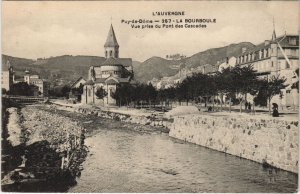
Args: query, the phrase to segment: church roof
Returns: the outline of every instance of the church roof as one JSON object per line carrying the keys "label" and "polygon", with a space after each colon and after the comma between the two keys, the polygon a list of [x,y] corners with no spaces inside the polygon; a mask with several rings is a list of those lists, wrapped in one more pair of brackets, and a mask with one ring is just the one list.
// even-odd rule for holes
{"label": "church roof", "polygon": [[97,78],[94,82],[93,80],[89,80],[83,85],[94,85],[95,83],[99,83],[114,84],[123,83],[127,83],[131,82],[130,79],[130,77],[124,78],[109,76],[111,77],[105,78]]}
{"label": "church roof", "polygon": [[97,78],[95,81],[95,83],[104,83],[107,78]]}
{"label": "church roof", "polygon": [[119,80],[115,78],[110,77],[104,82],[107,84],[118,84],[119,82]]}
{"label": "church roof", "polygon": [[117,58],[109,57],[111,58],[107,58],[101,65],[93,66],[95,67],[106,66],[110,66],[121,65],[125,67],[129,67],[132,66],[132,59],[130,58]]}
{"label": "church roof", "polygon": [[111,25],[108,35],[107,39],[105,43],[104,47],[119,47],[119,45],[116,38],[114,31],[113,26]]}
{"label": "church roof", "polygon": [[105,66],[117,66],[122,65],[120,61],[117,59],[113,57],[109,57],[111,58],[108,58],[100,65]]}
{"label": "church roof", "polygon": [[132,65],[132,58],[118,58],[118,62],[119,60],[121,64],[125,67],[133,66]]}

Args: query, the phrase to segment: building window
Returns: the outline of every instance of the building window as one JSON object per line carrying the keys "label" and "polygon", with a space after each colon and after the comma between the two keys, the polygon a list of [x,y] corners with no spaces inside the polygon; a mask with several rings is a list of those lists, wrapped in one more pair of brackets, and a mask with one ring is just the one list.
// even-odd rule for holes
{"label": "building window", "polygon": [[296,38],[292,37],[290,37],[289,40],[289,44],[294,45],[296,45]]}
{"label": "building window", "polygon": [[110,57],[112,57],[112,51],[110,51]]}
{"label": "building window", "polygon": [[290,93],[290,90],[286,90],[286,93]]}
{"label": "building window", "polygon": [[271,67],[273,67],[273,60],[271,63]]}
{"label": "building window", "polygon": [[107,59],[107,51],[105,51],[105,56]]}
{"label": "building window", "polygon": [[91,95],[91,91],[92,90],[88,89],[88,94],[89,98]]}

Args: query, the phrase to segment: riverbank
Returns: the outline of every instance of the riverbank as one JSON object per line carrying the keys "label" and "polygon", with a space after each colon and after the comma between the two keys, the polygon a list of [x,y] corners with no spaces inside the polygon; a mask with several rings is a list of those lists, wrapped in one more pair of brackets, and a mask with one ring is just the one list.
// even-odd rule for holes
{"label": "riverbank", "polygon": [[78,106],[67,109],[87,115],[95,115],[100,117],[118,120],[125,122],[135,123],[139,125],[149,125],[157,127],[165,132],[170,132],[169,136],[219,151],[254,161],[266,165],[275,167],[295,173],[298,173],[298,120],[294,115],[274,118],[267,114],[259,113],[252,115],[248,113],[210,112],[201,112],[194,114],[189,109],[190,114],[186,114],[174,111],[172,116],[164,115],[154,112],[149,116],[142,116],[142,110],[136,110],[133,115],[123,114],[124,110],[120,110],[116,109],[113,111],[102,110],[96,107],[84,107]]}
{"label": "riverbank", "polygon": [[81,164],[85,159],[88,150],[84,145],[84,135],[85,131],[80,124],[66,117],[45,111],[40,108],[46,106],[43,104],[37,105],[30,105],[20,108],[8,108],[9,116],[7,126],[8,136],[6,139],[11,146],[6,148],[5,152],[7,158],[15,158],[15,163],[8,161],[10,169],[4,169],[6,172],[1,182],[2,190],[9,192],[15,192],[19,191],[26,192],[63,192],[76,183],[76,177],[80,175]]}
{"label": "riverbank", "polygon": [[[106,118],[102,117],[98,110],[88,110],[84,113],[77,112],[74,108],[67,108],[55,105],[42,104],[22,108],[19,112],[21,127],[35,128],[26,137],[28,154],[19,154],[19,156],[25,155],[25,159],[29,160],[32,165],[39,161],[43,161],[51,167],[62,164],[54,161],[61,161],[61,154],[53,161],[53,156],[57,156],[47,141],[53,142],[54,138],[43,134],[55,127],[60,130],[69,129],[84,129],[85,133],[84,146],[88,146],[89,152],[79,152],[87,155],[79,157],[77,172],[75,176],[57,174],[63,179],[56,179],[48,184],[49,180],[35,182],[10,185],[10,191],[29,191],[36,192],[40,191],[63,192],[67,191],[72,192],[294,192],[297,185],[297,175],[271,168],[266,168],[256,163],[225,154],[169,137],[167,133],[161,132],[161,127],[137,124],[121,121],[120,115],[114,113]],[[21,170],[21,175],[28,166],[27,160],[23,165],[23,156],[16,168]],[[36,181],[35,172],[25,174],[27,180]],[[36,139],[35,144],[29,141],[32,137]],[[49,153],[46,157],[43,153]],[[66,184],[66,180],[72,180]],[[38,131],[44,132],[39,135]],[[67,126],[64,122],[71,124]],[[48,174],[51,174],[48,167]]]}
{"label": "riverbank", "polygon": [[170,136],[176,138],[212,149],[261,163],[264,165],[269,165],[298,174],[298,150],[299,146],[298,131],[298,120],[285,120],[273,118],[242,117],[224,116],[198,115],[183,115],[185,116],[175,117],[169,133]]}

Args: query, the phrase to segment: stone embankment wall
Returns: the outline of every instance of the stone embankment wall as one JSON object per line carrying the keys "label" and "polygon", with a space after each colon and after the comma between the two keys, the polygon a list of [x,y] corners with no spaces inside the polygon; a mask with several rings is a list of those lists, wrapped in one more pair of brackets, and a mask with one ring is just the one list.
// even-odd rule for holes
{"label": "stone embankment wall", "polygon": [[268,118],[269,119],[237,117],[225,116],[220,117],[209,115],[187,115],[180,117],[175,117],[169,133],[170,136],[176,138],[200,145],[209,148],[265,164],[271,165],[275,167],[296,173],[298,173],[298,121],[286,121],[278,119]]}

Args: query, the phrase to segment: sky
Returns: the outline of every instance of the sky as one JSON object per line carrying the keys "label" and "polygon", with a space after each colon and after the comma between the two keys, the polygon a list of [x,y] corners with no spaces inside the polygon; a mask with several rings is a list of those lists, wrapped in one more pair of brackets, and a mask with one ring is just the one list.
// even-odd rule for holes
{"label": "sky", "polygon": [[[111,22],[113,25],[120,48],[120,57],[129,57],[139,61],[143,61],[153,56],[165,57],[166,55],[179,53],[190,56],[198,52],[213,48],[225,46],[233,43],[248,42],[258,44],[271,37],[273,29],[273,17],[277,36],[283,35],[285,31],[289,34],[299,34],[299,1],[248,1],[244,2],[234,1],[146,1],[129,1],[125,2],[111,1],[36,1],[2,1],[2,53],[13,56],[35,59],[41,57],[45,57],[65,55],[81,55],[104,56],[104,46]],[[179,19],[192,18],[215,18],[217,22],[213,24],[208,24],[206,28],[188,29],[133,29],[128,25],[120,22],[121,20],[140,19],[162,19],[164,18]],[[184,11],[186,16],[152,16],[153,11]]]}

